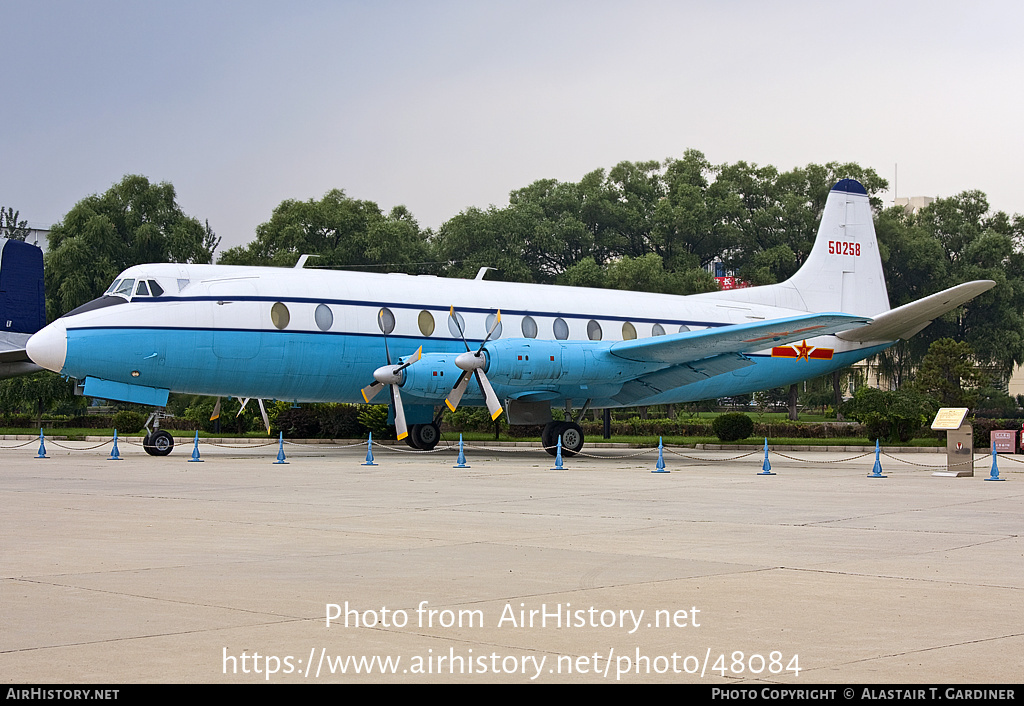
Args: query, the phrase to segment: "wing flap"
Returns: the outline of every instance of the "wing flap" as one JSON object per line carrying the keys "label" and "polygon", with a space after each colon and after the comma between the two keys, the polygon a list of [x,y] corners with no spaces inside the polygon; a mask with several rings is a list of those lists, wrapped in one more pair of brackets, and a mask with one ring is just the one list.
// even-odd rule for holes
{"label": "wing flap", "polygon": [[885,341],[909,338],[921,330],[935,319],[965,303],[995,286],[996,282],[989,280],[979,280],[961,284],[875,316],[872,321],[864,326],[836,334],[840,339],[854,342]]}
{"label": "wing flap", "polygon": [[839,313],[822,313],[733,325],[656,337],[624,341],[613,344],[609,349],[610,354],[627,360],[678,365],[730,353],[748,353],[819,336],[828,335],[862,326],[869,322],[870,318]]}

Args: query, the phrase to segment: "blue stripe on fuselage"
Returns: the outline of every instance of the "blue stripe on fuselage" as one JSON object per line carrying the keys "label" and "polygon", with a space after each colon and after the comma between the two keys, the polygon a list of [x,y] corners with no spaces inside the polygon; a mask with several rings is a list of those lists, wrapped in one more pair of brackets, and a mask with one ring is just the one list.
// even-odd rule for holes
{"label": "blue stripe on fuselage", "polygon": [[[312,402],[363,402],[359,389],[373,381],[373,371],[386,363],[383,336],[367,334],[148,327],[92,327],[68,329],[65,375],[81,379],[87,376],[193,394],[254,397]],[[783,359],[752,355],[755,365],[669,391],[632,404],[677,403],[728,396],[777,387],[829,373],[888,348],[884,345],[850,352],[837,352],[832,361]],[[529,391],[550,390],[556,399],[593,399],[592,407],[618,406],[603,381],[614,379],[614,363],[607,363],[608,370],[596,369],[590,386],[547,384],[533,385]],[[393,363],[422,345],[425,353],[463,353],[462,340],[431,338],[388,336]],[[491,379],[498,395],[504,399],[523,392],[525,388]],[[471,404],[483,401],[474,382],[467,391],[466,401]],[[441,404],[443,397],[423,402]],[[403,395],[414,396],[414,390],[403,390]]]}

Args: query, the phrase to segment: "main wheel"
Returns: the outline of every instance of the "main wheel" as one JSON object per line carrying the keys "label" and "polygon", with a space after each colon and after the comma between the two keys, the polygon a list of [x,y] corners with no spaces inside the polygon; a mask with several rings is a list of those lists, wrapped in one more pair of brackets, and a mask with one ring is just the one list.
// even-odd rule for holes
{"label": "main wheel", "polygon": [[580,425],[573,422],[563,422],[558,429],[562,439],[562,453],[566,456],[573,456],[580,452],[584,444],[584,434]]}
{"label": "main wheel", "polygon": [[410,437],[415,437],[415,448],[426,451],[433,450],[437,445],[440,439],[440,433],[439,426],[432,422],[427,424],[413,425],[410,433]]}
{"label": "main wheel", "polygon": [[558,435],[556,431],[561,422],[552,421],[545,424],[542,430],[541,437],[542,446],[550,455],[555,456],[557,440]]}
{"label": "main wheel", "polygon": [[173,438],[167,431],[159,430],[146,436],[143,441],[144,450],[149,454],[155,456],[165,456],[171,453],[174,444]]}
{"label": "main wheel", "polygon": [[419,444],[418,428],[422,425],[414,424],[408,427],[408,433],[405,439],[406,444],[411,448],[418,450],[422,450],[422,448]]}

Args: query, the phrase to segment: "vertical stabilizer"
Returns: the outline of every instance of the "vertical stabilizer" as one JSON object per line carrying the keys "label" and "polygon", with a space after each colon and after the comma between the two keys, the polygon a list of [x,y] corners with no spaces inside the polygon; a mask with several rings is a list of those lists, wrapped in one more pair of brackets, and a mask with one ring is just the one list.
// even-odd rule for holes
{"label": "vertical stabilizer", "polygon": [[806,261],[798,272],[783,285],[797,290],[807,311],[820,312],[839,312],[867,316],[873,316],[889,310],[889,303],[873,221],[873,216],[866,189],[854,179],[843,179],[832,188],[827,199],[815,243]]}
{"label": "vertical stabilizer", "polygon": [[30,334],[40,330],[46,323],[42,252],[39,247],[21,241],[0,238],[0,332]]}

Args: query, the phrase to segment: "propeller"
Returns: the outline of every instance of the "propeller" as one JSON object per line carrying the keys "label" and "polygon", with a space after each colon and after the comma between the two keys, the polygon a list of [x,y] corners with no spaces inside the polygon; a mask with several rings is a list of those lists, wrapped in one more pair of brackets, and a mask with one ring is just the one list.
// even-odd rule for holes
{"label": "propeller", "polygon": [[401,374],[403,370],[422,358],[422,346],[412,355],[399,364],[392,364],[387,339],[387,332],[383,320],[383,308],[379,314],[381,330],[384,334],[384,340],[387,365],[376,369],[373,374],[375,381],[361,390],[364,400],[368,403],[374,398],[383,387],[388,386],[390,390],[391,401],[394,412],[397,439],[401,440],[408,436],[408,431],[399,389],[403,379]]}
{"label": "propeller", "polygon": [[484,346],[490,339],[501,322],[500,308],[491,327],[477,351],[473,352],[465,338],[461,323],[451,306],[450,317],[458,330],[466,348],[466,353],[460,354],[455,360],[455,364],[463,371],[451,392],[445,400],[446,404],[451,411],[455,411],[466,390],[470,376],[475,376],[485,398],[485,403],[493,421],[502,414],[503,410],[493,389],[483,370],[487,361],[483,351]]}
{"label": "propeller", "polygon": [[[261,413],[262,418],[267,430],[269,436],[271,432],[271,427],[264,403],[263,399],[257,398],[258,405]],[[247,404],[251,398],[245,398],[242,402],[240,409],[236,416],[240,416],[243,412]],[[220,401],[219,397],[216,410],[219,417],[219,407]]]}

